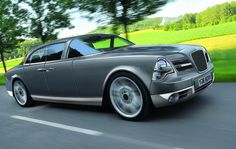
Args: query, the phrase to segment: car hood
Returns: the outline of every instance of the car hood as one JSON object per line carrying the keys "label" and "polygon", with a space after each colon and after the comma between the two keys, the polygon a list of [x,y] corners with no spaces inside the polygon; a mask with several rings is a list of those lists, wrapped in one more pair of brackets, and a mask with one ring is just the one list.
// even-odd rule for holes
{"label": "car hood", "polygon": [[162,56],[179,53],[184,53],[192,51],[195,49],[199,49],[200,46],[192,45],[176,44],[174,45],[153,45],[139,46],[135,45],[133,46],[120,48],[112,51],[102,53],[104,54],[113,55],[124,55],[122,54],[129,55],[162,55]]}

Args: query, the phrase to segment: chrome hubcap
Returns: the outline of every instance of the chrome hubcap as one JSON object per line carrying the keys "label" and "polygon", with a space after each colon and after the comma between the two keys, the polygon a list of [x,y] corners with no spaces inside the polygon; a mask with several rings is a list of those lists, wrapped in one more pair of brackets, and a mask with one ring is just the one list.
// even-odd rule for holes
{"label": "chrome hubcap", "polygon": [[27,94],[26,90],[24,86],[21,82],[17,81],[14,83],[13,91],[14,89],[14,95],[19,104],[23,105],[26,104],[27,100]]}
{"label": "chrome hubcap", "polygon": [[112,82],[109,93],[110,93],[110,96],[111,102],[116,111],[120,114],[125,117],[131,118],[136,116],[141,112],[143,104],[143,100],[141,92],[139,88],[135,82],[130,79],[126,77],[118,77]]}

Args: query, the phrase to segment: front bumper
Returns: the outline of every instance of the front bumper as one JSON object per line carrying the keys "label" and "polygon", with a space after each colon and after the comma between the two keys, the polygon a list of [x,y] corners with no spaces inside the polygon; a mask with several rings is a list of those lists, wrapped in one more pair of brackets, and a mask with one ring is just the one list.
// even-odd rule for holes
{"label": "front bumper", "polygon": [[[181,102],[185,101],[192,98],[193,97],[213,83],[214,80],[213,67],[212,68],[201,74],[194,72],[180,76],[178,77],[181,78],[176,80],[178,81],[172,81],[176,79],[170,79],[171,81],[156,82],[152,82],[150,89],[151,99],[153,103],[153,105],[157,108],[175,104]],[[210,81],[201,86],[200,86],[195,82],[206,75],[209,74],[212,76]]]}
{"label": "front bumper", "polygon": [[13,97],[13,92],[11,91],[7,91],[9,95],[9,96]]}

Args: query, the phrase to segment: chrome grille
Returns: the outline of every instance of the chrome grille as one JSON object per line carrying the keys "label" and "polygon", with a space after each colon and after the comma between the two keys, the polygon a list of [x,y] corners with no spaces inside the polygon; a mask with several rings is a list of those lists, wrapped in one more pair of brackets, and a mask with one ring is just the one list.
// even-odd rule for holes
{"label": "chrome grille", "polygon": [[192,57],[194,62],[196,66],[199,71],[203,71],[207,69],[207,65],[205,55],[203,51],[202,50],[198,50],[198,51],[192,53]]}

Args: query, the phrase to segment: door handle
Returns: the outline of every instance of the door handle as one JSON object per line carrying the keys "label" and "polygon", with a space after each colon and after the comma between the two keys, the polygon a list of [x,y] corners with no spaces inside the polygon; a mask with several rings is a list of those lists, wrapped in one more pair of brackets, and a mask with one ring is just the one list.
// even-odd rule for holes
{"label": "door handle", "polygon": [[46,72],[47,70],[43,68],[38,68],[37,71],[42,72]]}
{"label": "door handle", "polygon": [[47,72],[48,71],[52,71],[56,68],[48,68]]}

